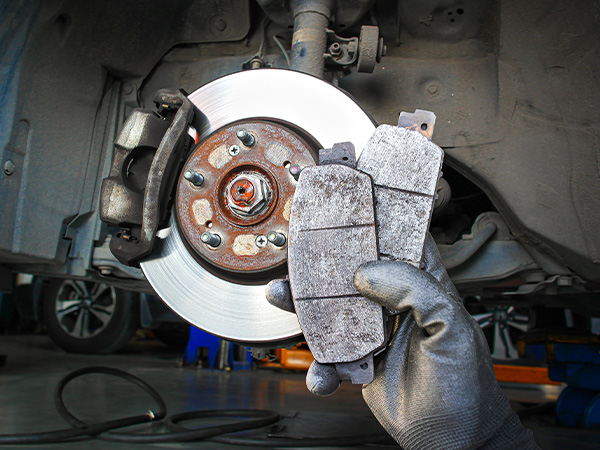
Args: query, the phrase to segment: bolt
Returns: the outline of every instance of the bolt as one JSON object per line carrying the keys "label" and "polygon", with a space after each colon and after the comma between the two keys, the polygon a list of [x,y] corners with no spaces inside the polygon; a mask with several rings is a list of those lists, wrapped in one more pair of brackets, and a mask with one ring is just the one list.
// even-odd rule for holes
{"label": "bolt", "polygon": [[255,143],[255,139],[253,135],[246,130],[244,129],[239,129],[236,134],[239,140],[247,147],[252,147]]}
{"label": "bolt", "polygon": [[237,156],[239,153],[239,146],[237,145],[231,145],[228,150],[228,151],[231,156]]}
{"label": "bolt", "polygon": [[217,18],[217,20],[215,20],[214,25],[217,30],[222,32],[223,31],[226,29],[227,25],[226,21],[222,18]]}
{"label": "bolt", "polygon": [[184,178],[190,182],[192,184],[198,187],[202,186],[204,182],[204,177],[200,174],[192,170],[187,170],[184,174]]}
{"label": "bolt", "polygon": [[221,239],[219,235],[214,233],[206,232],[204,232],[201,236],[201,238],[202,242],[209,246],[214,248],[218,247],[221,243]]}
{"label": "bolt", "polygon": [[15,165],[12,160],[10,160],[10,159],[6,161],[4,165],[4,173],[8,176],[12,175],[15,171],[16,166]]}
{"label": "bolt", "polygon": [[230,193],[233,200],[235,204],[242,206],[247,206],[251,203],[255,196],[254,190],[255,191],[253,183],[247,179],[240,179],[234,182],[230,188]]}
{"label": "bolt", "polygon": [[267,236],[268,241],[272,243],[274,245],[278,247],[282,247],[286,242],[286,237],[283,233],[272,231]]}
{"label": "bolt", "polygon": [[268,184],[263,177],[257,174],[244,173],[237,176],[230,181],[225,190],[227,206],[236,214],[244,217],[253,216],[259,214],[268,203],[271,194]]}
{"label": "bolt", "polygon": [[263,67],[264,65],[263,61],[261,59],[257,58],[251,60],[250,65],[251,69],[259,69]]}
{"label": "bolt", "polygon": [[341,55],[342,51],[340,44],[336,42],[334,42],[329,48],[329,53],[333,56],[337,56]]}
{"label": "bolt", "polygon": [[263,235],[260,235],[256,237],[255,242],[256,246],[260,248],[264,248],[267,244],[268,242],[267,238]]}
{"label": "bolt", "polygon": [[298,164],[291,164],[289,168],[289,172],[295,180],[298,180],[302,169]]}

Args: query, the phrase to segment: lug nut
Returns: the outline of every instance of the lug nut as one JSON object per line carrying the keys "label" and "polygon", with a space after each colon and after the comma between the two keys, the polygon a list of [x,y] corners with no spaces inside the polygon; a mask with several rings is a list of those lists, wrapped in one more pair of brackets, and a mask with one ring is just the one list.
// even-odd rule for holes
{"label": "lug nut", "polygon": [[219,235],[214,233],[206,232],[204,232],[201,236],[201,241],[207,245],[214,248],[218,247],[221,243],[221,239]]}
{"label": "lug nut", "polygon": [[269,242],[278,247],[282,247],[286,242],[286,238],[284,234],[282,233],[273,231],[268,234],[267,238]]}
{"label": "lug nut", "polygon": [[199,187],[204,183],[204,177],[200,174],[192,170],[186,170],[184,174],[184,178],[191,183],[196,186]]}
{"label": "lug nut", "polygon": [[267,244],[268,242],[267,238],[263,235],[260,235],[256,237],[255,242],[256,246],[260,248],[264,248]]}
{"label": "lug nut", "polygon": [[252,147],[255,143],[255,139],[253,135],[246,130],[244,129],[239,129],[236,134],[239,140],[247,147]]}
{"label": "lug nut", "polygon": [[298,180],[302,169],[298,164],[291,164],[289,168],[289,172],[295,180]]}
{"label": "lug nut", "polygon": [[231,145],[228,150],[229,154],[232,156],[236,156],[238,155],[240,150],[238,145]]}

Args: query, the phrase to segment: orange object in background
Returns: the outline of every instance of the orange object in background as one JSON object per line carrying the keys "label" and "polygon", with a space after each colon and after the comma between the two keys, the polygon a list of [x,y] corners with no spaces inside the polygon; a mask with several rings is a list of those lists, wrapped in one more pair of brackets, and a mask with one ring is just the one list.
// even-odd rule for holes
{"label": "orange object in background", "polygon": [[517,366],[513,365],[503,365],[495,364],[494,369],[497,380],[501,382],[507,382],[533,384],[544,384],[561,385],[562,383],[550,380],[548,376],[548,369],[544,367]]}
{"label": "orange object in background", "polygon": [[282,367],[293,370],[308,370],[308,369],[314,360],[312,353],[307,349],[295,347],[291,349],[280,349],[281,355],[279,359],[281,362]]}
{"label": "orange object in background", "polygon": [[[548,369],[545,367],[536,367],[498,364],[494,364],[494,369],[496,377],[499,382],[521,383],[528,384],[540,384],[561,385],[561,383],[553,381],[548,378]],[[274,355],[277,360],[270,362],[263,362],[262,367],[278,368],[302,371],[307,371],[314,359],[306,343],[302,343],[289,349],[274,349]]]}

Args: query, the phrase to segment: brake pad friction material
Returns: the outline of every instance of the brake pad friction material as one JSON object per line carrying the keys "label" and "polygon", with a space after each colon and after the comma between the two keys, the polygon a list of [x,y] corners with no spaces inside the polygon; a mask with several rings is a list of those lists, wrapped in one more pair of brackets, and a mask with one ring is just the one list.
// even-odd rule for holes
{"label": "brake pad friction material", "polygon": [[417,131],[382,124],[376,130],[368,142],[357,163],[357,169],[371,176],[374,184],[377,218],[377,230],[379,241],[381,259],[391,259],[405,261],[417,267],[421,267],[425,239],[429,227],[443,160],[443,150]]}
{"label": "brake pad friction material", "polygon": [[372,182],[370,176],[345,166],[333,164],[306,168],[302,171],[291,208],[289,234],[288,263],[290,283],[297,315],[307,342],[316,360],[321,363],[336,363],[354,361],[364,357],[383,345],[385,338],[382,307],[359,295],[353,283],[354,272],[360,264],[378,259],[378,254]]}

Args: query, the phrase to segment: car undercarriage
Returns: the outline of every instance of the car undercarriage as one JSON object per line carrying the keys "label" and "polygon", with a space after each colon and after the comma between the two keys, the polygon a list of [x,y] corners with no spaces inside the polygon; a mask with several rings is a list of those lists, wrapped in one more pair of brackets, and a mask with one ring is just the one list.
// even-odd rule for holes
{"label": "car undercarriage", "polygon": [[[0,276],[9,281],[15,271],[46,277],[94,281],[125,289],[158,294],[179,316],[207,331],[252,346],[279,346],[300,340],[300,330],[293,314],[277,311],[264,301],[264,284],[286,274],[286,209],[297,181],[294,171],[315,164],[317,150],[350,141],[360,151],[378,123],[397,124],[400,111],[428,110],[436,113],[433,141],[445,150],[444,166],[430,228],[450,276],[480,324],[489,330],[492,350],[498,360],[517,357],[512,331],[565,330],[600,333],[600,184],[599,141],[600,11],[596,3],[489,1],[289,1],[257,0],[143,2],[84,2],[80,1],[13,2],[2,6],[0,152],[3,169],[0,186]],[[168,146],[162,137],[180,123],[162,171],[156,168],[159,153]],[[264,194],[257,204],[249,205],[238,188]],[[148,200],[152,178],[156,196]],[[138,247],[149,232],[143,252]]]}

